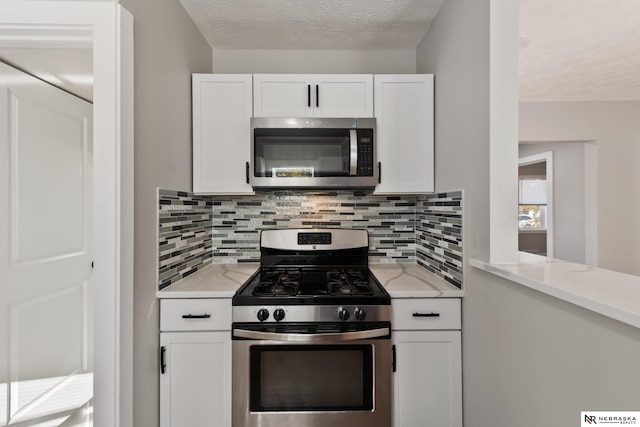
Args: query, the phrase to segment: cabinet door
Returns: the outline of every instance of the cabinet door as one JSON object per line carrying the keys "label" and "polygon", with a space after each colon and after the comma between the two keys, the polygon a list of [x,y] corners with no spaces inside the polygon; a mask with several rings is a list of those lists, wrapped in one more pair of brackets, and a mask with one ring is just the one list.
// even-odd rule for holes
{"label": "cabinet door", "polygon": [[313,115],[312,108],[316,108],[312,98],[315,95],[312,89],[313,81],[313,76],[304,74],[288,74],[284,75],[276,74],[257,74],[253,75],[254,93],[253,101],[255,117],[309,117]]}
{"label": "cabinet door", "polygon": [[253,188],[248,184],[247,167],[250,158],[250,120],[252,113],[252,75],[234,75],[194,74],[192,78],[193,106],[193,193],[208,194],[253,194]]}
{"label": "cabinet door", "polygon": [[434,121],[433,98],[433,75],[378,75],[374,76],[375,102],[375,116],[377,120],[377,139],[378,159],[381,164],[380,182],[375,189],[375,194],[407,194],[434,192]]}
{"label": "cabinet door", "polygon": [[316,75],[314,79],[313,94],[315,110],[314,111],[314,116],[319,117],[345,117],[362,118],[373,117],[373,75]]}
{"label": "cabinet door", "polygon": [[394,389],[394,400],[393,411],[394,427],[462,427],[461,337],[461,333],[457,331],[393,331],[393,343],[395,347],[396,371],[393,375]]}
{"label": "cabinet door", "polygon": [[224,332],[190,332],[160,333],[160,339],[164,371],[160,377],[160,427],[195,427],[210,426],[231,427],[231,344],[230,331]]}
{"label": "cabinet door", "polygon": [[373,76],[350,74],[345,75],[267,74],[254,74],[254,117],[373,117]]}

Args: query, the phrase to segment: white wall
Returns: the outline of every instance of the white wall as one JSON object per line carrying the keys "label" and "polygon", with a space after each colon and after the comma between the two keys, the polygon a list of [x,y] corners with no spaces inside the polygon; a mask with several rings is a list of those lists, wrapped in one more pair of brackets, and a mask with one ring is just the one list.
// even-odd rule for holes
{"label": "white wall", "polygon": [[586,190],[585,173],[585,143],[572,142],[553,143],[528,143],[519,145],[519,158],[551,151],[553,155],[553,222],[554,258],[585,264],[587,223],[585,214],[587,201],[585,195]]}
{"label": "white wall", "polygon": [[465,278],[466,288],[475,287],[464,302],[463,347],[465,427],[563,427],[580,425],[580,410],[634,410],[640,401],[638,360],[640,360],[640,336],[638,329],[502,279],[483,278],[470,284]]}
{"label": "white wall", "polygon": [[[463,327],[465,426],[472,427],[553,426],[577,425],[580,409],[628,409],[637,407],[639,378],[640,342],[637,330],[469,267],[468,257],[488,258],[489,252],[489,0],[447,1],[417,53],[416,66],[412,69],[410,55],[400,54],[399,62],[384,65],[384,60],[396,57],[384,55],[367,65],[366,61],[343,64],[338,69],[318,67],[318,72],[436,72],[436,179],[438,190],[461,189],[465,190],[465,286],[468,294],[463,303]],[[306,72],[299,63],[295,69],[284,68],[286,54],[270,56],[265,62],[254,52],[255,60],[238,52],[214,52],[214,56],[178,2],[171,0],[156,0],[151,8],[146,0],[130,0],[121,2],[135,17],[136,117],[135,310],[134,423],[136,427],[158,426],[158,305],[155,296],[156,247],[155,187],[186,189],[191,188],[190,107],[190,73],[210,72],[212,63],[216,72]]]}
{"label": "white wall", "polygon": [[341,73],[349,74],[356,73],[396,73],[400,74],[416,72],[416,59],[415,50],[352,51],[314,51],[286,50],[213,50],[213,72],[220,73]]}
{"label": "white wall", "polygon": [[640,184],[640,101],[608,101],[606,102],[536,102],[522,103],[520,107],[520,141],[594,141],[597,145],[597,161],[598,267],[640,276],[640,238],[640,220],[640,196],[638,192]]}
{"label": "white wall", "polygon": [[[636,329],[468,266],[469,257],[490,259],[489,236],[490,216],[511,216],[510,212],[490,212],[490,168],[503,167],[517,181],[517,123],[503,115],[509,133],[515,125],[516,135],[511,142],[505,137],[495,144],[489,127],[491,98],[501,94],[500,79],[494,80],[490,91],[489,18],[505,10],[516,23],[518,19],[517,10],[500,9],[500,0],[459,0],[446,2],[417,51],[417,72],[435,72],[436,114],[436,185],[438,191],[455,188],[464,190],[465,297],[463,301],[463,358],[464,422],[466,427],[562,427],[579,424],[580,410],[638,408],[640,372],[636,367],[640,356],[640,335]],[[513,163],[501,165],[490,162],[490,150],[502,150],[513,154]],[[512,197],[514,234],[517,226],[516,198]],[[517,30],[513,41],[517,53]]]}
{"label": "white wall", "polygon": [[151,3],[146,0],[122,0],[122,4],[134,15],[135,83],[135,207],[134,336],[134,427],[157,427],[159,423],[159,370],[157,361],[159,348],[159,305],[155,295],[157,287],[156,187],[190,190],[191,186],[191,74],[211,72],[211,50],[179,2],[174,0],[156,0]]}
{"label": "white wall", "polygon": [[489,57],[488,34],[488,0],[470,2],[445,2],[425,38],[417,48],[417,72],[422,73],[433,73],[435,88],[435,175],[436,191],[465,189],[464,211],[464,245],[465,259],[489,256],[489,229],[488,225],[489,195],[489,121],[488,96],[489,75],[488,64]]}

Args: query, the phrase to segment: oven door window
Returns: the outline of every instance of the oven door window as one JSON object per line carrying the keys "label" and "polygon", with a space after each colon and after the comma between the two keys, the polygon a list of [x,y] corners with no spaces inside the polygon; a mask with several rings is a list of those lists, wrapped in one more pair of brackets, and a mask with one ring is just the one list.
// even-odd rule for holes
{"label": "oven door window", "polygon": [[250,347],[250,411],[255,412],[282,411],[325,411],[362,410],[371,411],[373,407],[373,345],[262,345]]}
{"label": "oven door window", "polygon": [[254,129],[254,167],[256,177],[322,177],[349,176],[350,170],[350,135],[348,129]]}

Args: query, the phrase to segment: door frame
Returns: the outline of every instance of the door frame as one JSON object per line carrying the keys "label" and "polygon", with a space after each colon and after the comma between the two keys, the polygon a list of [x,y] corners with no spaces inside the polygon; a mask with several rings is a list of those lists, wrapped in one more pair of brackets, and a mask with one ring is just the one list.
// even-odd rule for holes
{"label": "door frame", "polygon": [[[94,231],[94,269],[90,280],[94,289],[94,384],[93,421],[95,426],[131,427],[133,418],[132,413],[133,388],[132,379],[133,353],[133,178],[133,16],[116,2],[42,1],[0,1],[0,43],[24,43],[48,45],[65,41],[90,43],[93,49],[94,99]],[[66,30],[68,39],[61,38],[61,29]]]}

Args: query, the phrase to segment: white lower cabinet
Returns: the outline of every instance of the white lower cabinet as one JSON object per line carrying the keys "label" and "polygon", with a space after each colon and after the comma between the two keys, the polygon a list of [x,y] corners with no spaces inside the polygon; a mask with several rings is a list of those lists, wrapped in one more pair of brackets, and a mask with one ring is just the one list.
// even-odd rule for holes
{"label": "white lower cabinet", "polygon": [[[392,300],[393,324],[392,340],[394,355],[393,392],[393,427],[462,427],[462,388],[461,355],[460,304],[458,299],[410,299],[408,300]],[[451,327],[453,321],[456,330],[437,330]],[[396,330],[400,326],[405,330]]]}
{"label": "white lower cabinet", "polygon": [[394,387],[394,397],[393,413],[394,427],[458,427],[462,426],[461,385],[461,331],[395,331],[393,335],[393,345],[395,346],[396,370],[393,375]]}
{"label": "white lower cabinet", "polygon": [[[180,331],[161,330],[160,337],[160,427],[197,427],[206,426],[231,427],[231,338],[230,331],[231,319],[225,315],[230,311],[231,301],[227,299],[215,300],[161,300],[161,327],[180,329]],[[203,330],[202,327],[214,329],[229,329],[215,331]]]}
{"label": "white lower cabinet", "polygon": [[231,405],[230,398],[231,390],[230,371],[227,367],[231,362],[231,341],[229,332],[161,332],[161,348],[164,352],[164,371],[161,375],[160,385],[161,389],[161,427],[170,427],[231,426],[230,411]]}
{"label": "white lower cabinet", "polygon": [[[223,299],[161,299],[160,353],[161,368],[160,381],[160,427],[195,427],[206,426],[227,427],[231,426],[231,301]],[[392,299],[392,342],[394,350],[393,396],[393,427],[462,427],[461,321],[460,314],[460,300],[456,298]]]}

